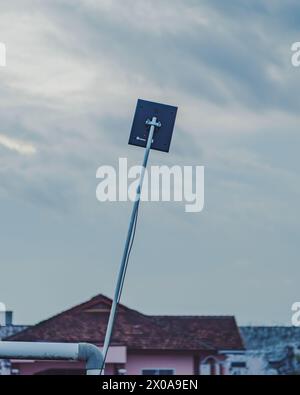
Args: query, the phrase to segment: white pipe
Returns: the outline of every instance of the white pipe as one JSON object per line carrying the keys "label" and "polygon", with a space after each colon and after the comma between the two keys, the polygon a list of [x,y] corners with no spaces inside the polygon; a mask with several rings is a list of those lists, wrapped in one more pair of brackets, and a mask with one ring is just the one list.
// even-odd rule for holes
{"label": "white pipe", "polygon": [[103,364],[103,355],[99,348],[92,344],[86,343],[79,343],[78,346],[78,360],[87,362],[86,363],[86,367],[87,375],[99,375],[101,371],[101,368]]}
{"label": "white pipe", "polygon": [[93,345],[85,343],[63,343],[19,342],[0,342],[0,359],[23,359],[46,360],[73,360],[84,361],[86,364],[87,375],[98,375],[103,362],[103,357],[100,349]]}
{"label": "white pipe", "polygon": [[56,360],[78,360],[78,356],[79,352],[78,348],[78,344],[46,343],[18,342],[0,342],[0,358],[16,358],[33,359]]}

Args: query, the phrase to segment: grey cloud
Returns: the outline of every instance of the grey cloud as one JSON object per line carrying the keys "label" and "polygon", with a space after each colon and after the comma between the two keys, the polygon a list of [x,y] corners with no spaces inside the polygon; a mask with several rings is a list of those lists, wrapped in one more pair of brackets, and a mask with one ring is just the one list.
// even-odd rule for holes
{"label": "grey cloud", "polygon": [[[176,205],[144,205],[125,298],[143,311],[154,304],[151,286],[144,281],[159,271],[160,290],[155,297],[165,301],[165,282],[173,269],[172,288],[176,290],[182,279],[186,298],[179,300],[174,291],[166,304],[160,303],[162,314],[179,306],[186,311],[201,313],[212,282],[218,277],[216,294],[211,296],[211,313],[226,313],[230,306],[242,320],[265,317],[270,323],[269,304],[261,301],[266,287],[280,307],[282,321],[286,319],[285,308],[277,291],[282,273],[282,261],[287,254],[286,276],[294,277],[297,248],[291,235],[297,226],[299,188],[296,184],[299,164],[295,158],[298,140],[299,72],[290,65],[290,44],[297,39],[298,5],[296,1],[252,1],[188,1],[129,1],[58,0],[39,2],[24,0],[2,4],[0,22],[8,48],[8,68],[0,71],[1,130],[12,138],[29,142],[37,148],[37,154],[28,159],[0,147],[0,190],[7,227],[32,221],[33,231],[26,235],[26,269],[22,265],[24,255],[4,245],[1,251],[2,262],[15,261],[11,267],[2,267],[14,278],[13,268],[18,268],[29,283],[33,270],[44,284],[43,268],[54,282],[55,271],[72,267],[75,273],[69,303],[101,291],[112,294],[113,273],[116,269],[131,205],[98,205],[95,199],[96,169],[101,164],[116,163],[118,157],[129,156],[131,163],[140,162],[142,151],[126,145],[137,96],[179,105],[178,121],[170,155],[151,153],[153,163],[201,164],[206,166],[206,206],[202,215],[188,216]],[[25,321],[27,313],[34,320],[64,307],[62,298],[53,302],[44,295],[47,306],[35,305],[36,313],[26,312],[21,298],[4,285],[3,295],[11,300]],[[78,293],[76,287],[84,275],[88,263],[95,273],[93,281]],[[250,290],[261,275],[262,286],[252,302],[243,293],[243,287]],[[158,250],[144,257],[145,241],[151,236]],[[235,272],[234,262],[248,261],[249,272]],[[56,281],[57,294],[65,298],[65,283]],[[33,239],[42,243],[38,254],[31,243]],[[138,283],[144,283],[144,297],[138,294]],[[16,235],[16,244],[23,246],[22,236]],[[274,272],[273,283],[268,276],[270,266]],[[51,236],[59,252],[54,254]],[[189,262],[190,270],[182,266],[182,261]],[[39,267],[42,256],[47,267]],[[296,291],[285,291],[285,299]],[[234,292],[228,294],[228,284],[232,285]],[[51,229],[45,238],[41,231]],[[268,269],[261,268],[268,261]],[[17,284],[24,292],[24,284]],[[27,297],[34,302],[34,294]]]}

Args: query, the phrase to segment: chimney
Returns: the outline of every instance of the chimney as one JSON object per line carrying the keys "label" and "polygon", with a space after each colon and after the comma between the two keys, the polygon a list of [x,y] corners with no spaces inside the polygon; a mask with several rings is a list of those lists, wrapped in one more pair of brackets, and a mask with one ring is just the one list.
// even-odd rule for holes
{"label": "chimney", "polygon": [[13,312],[11,311],[6,311],[5,314],[5,326],[12,326],[13,324]]}

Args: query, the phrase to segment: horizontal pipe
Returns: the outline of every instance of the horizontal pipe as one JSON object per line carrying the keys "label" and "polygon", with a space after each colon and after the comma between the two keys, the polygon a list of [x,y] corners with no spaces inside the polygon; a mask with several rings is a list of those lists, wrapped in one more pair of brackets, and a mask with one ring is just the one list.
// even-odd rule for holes
{"label": "horizontal pipe", "polygon": [[23,359],[46,360],[73,360],[84,361],[86,365],[87,374],[92,375],[99,374],[103,361],[103,357],[101,351],[94,345],[86,343],[57,343],[35,342],[4,342],[0,342],[0,359]]}
{"label": "horizontal pipe", "polygon": [[79,351],[78,344],[70,343],[45,343],[37,342],[39,343],[31,342],[0,342],[0,358],[32,359],[39,360],[77,360]]}

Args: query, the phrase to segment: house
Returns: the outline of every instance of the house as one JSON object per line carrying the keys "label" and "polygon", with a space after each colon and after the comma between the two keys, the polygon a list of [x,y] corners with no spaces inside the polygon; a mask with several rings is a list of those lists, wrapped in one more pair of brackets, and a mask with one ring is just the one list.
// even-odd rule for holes
{"label": "house", "polygon": [[[13,324],[13,312],[11,311],[0,311],[0,341],[3,339],[18,333],[28,328],[24,325],[17,325]],[[0,359],[0,375],[12,374],[11,364],[10,361]]]}
{"label": "house", "polygon": [[28,326],[22,325],[15,325],[13,322],[13,312],[11,311],[1,311],[0,316],[1,316],[0,323],[0,341],[5,338],[9,336],[11,336],[26,329],[27,329]]}
{"label": "house", "polygon": [[[123,305],[119,305],[115,328],[108,354],[105,374],[127,374],[131,375],[149,374],[153,375],[164,374],[185,374],[189,375],[208,374],[219,375],[232,373],[235,368],[231,365],[234,360],[234,356],[241,358],[244,352],[244,345],[234,317],[230,316],[153,316],[142,314]],[[101,347],[103,343],[112,300],[102,295],[98,295],[90,300],[74,307],[8,338],[11,341],[78,342],[89,342]],[[83,364],[77,362],[27,361],[12,361],[12,367],[22,375],[45,374],[84,374]]]}
{"label": "house", "polygon": [[246,361],[248,369],[248,374],[259,375],[275,375],[300,374],[300,327],[284,326],[245,326],[240,329],[247,351],[244,357]]}

